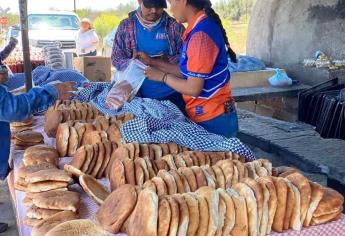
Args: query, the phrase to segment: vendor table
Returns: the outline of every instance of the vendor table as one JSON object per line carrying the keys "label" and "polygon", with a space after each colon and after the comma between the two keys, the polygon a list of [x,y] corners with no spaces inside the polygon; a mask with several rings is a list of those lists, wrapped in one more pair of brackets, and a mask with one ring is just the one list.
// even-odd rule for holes
{"label": "vendor table", "polygon": [[[12,200],[14,204],[16,212],[17,221],[18,229],[20,236],[30,236],[31,232],[31,228],[24,225],[23,221],[25,217],[25,207],[22,203],[23,198],[25,197],[25,193],[14,189],[14,182],[17,177],[18,168],[22,165],[23,151],[18,151],[11,148],[11,156],[13,163],[13,170],[10,175],[8,179],[9,188],[11,193]],[[299,235],[310,236],[327,236],[325,235],[334,236],[345,236],[345,215],[342,215],[341,219],[324,225],[310,227],[302,230],[301,232],[293,231],[290,230],[280,234],[276,233],[271,234],[271,236],[295,236]],[[86,219],[95,219],[96,212],[99,207],[90,197],[89,198],[77,183],[69,187],[73,191],[79,192],[81,195],[81,200],[79,212],[80,217]],[[44,117],[35,117],[35,124],[34,130],[42,133],[45,137],[45,143],[49,145],[55,145],[55,140],[47,137],[43,131],[43,127]],[[60,158],[60,167],[69,162],[72,159],[68,157],[66,158]],[[106,178],[99,181],[109,189],[109,182]],[[123,234],[119,234],[116,236],[126,236]]]}
{"label": "vendor table", "polygon": [[261,87],[236,88],[232,88],[232,93],[234,98],[236,102],[242,102],[260,100],[273,98],[286,97],[297,97],[299,93],[300,92],[306,89],[310,89],[310,86],[302,84],[298,84],[300,85],[296,85],[287,87],[281,87],[283,88],[269,86]]}

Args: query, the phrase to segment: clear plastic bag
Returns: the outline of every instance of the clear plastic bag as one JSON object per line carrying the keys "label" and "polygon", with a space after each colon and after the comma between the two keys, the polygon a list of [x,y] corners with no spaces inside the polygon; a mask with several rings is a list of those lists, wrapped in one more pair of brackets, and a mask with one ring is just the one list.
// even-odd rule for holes
{"label": "clear plastic bag", "polygon": [[138,60],[134,59],[130,63],[126,70],[122,72],[118,71],[115,75],[114,84],[108,94],[106,98],[106,105],[111,109],[118,110],[122,108],[125,103],[133,99],[138,92],[144,81],[146,77],[144,73],[147,67],[147,66]]}

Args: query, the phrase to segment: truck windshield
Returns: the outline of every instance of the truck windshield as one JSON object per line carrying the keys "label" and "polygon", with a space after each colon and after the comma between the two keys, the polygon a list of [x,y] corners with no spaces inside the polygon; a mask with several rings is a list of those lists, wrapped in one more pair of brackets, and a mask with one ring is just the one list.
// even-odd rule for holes
{"label": "truck windshield", "polygon": [[48,15],[36,14],[30,14],[28,18],[29,30],[75,30],[79,29],[79,21],[77,17],[73,15],[59,15],[53,14],[55,15],[46,14]]}

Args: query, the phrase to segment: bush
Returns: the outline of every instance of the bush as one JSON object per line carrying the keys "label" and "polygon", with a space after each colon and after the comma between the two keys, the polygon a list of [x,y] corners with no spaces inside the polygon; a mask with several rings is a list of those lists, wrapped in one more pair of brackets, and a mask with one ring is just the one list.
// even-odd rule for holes
{"label": "bush", "polygon": [[118,26],[121,20],[121,18],[111,14],[101,14],[100,16],[96,18],[93,25],[99,37],[103,39],[112,29]]}

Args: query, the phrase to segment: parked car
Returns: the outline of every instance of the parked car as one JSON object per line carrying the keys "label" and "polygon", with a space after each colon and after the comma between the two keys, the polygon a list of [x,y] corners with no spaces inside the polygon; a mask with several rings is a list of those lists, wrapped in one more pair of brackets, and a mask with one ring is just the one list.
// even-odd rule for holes
{"label": "parked car", "polygon": [[117,30],[117,28],[114,28],[113,30],[104,37],[103,42],[102,52],[102,56],[107,57],[111,57],[113,44],[114,42],[115,35]]}
{"label": "parked car", "polygon": [[79,30],[80,25],[80,21],[78,17],[75,13],[71,12],[63,12],[57,11],[55,12],[50,11],[42,12],[28,13],[29,39],[30,46],[37,47],[41,47],[58,42],[59,42],[62,50],[66,52],[76,52],[76,36]]}
{"label": "parked car", "polygon": [[6,36],[5,43],[6,41],[6,46],[10,41],[11,37],[18,38],[18,37],[20,33],[20,27],[17,25],[12,25],[14,26],[10,26],[8,30],[8,32]]}

